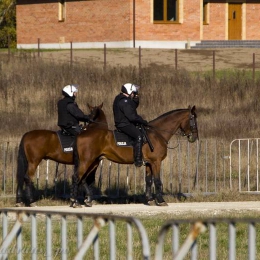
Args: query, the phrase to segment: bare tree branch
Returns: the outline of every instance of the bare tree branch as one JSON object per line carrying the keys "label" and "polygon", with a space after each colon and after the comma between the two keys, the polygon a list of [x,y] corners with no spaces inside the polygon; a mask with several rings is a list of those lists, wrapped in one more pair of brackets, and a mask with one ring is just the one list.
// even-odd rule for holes
{"label": "bare tree branch", "polygon": [[5,15],[7,15],[5,14],[9,12],[8,11],[15,7],[16,1],[11,1],[7,8],[6,7],[0,15],[0,25],[3,23]]}

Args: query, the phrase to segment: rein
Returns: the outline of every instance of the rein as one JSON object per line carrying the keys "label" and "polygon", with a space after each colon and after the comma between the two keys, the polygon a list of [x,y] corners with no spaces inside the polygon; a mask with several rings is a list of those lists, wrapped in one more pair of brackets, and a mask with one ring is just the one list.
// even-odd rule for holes
{"label": "rein", "polygon": [[173,133],[169,131],[163,130],[159,128],[159,129],[152,126],[148,126],[148,130],[150,128],[154,130],[156,133],[158,135],[163,139],[166,144],[168,150],[169,149],[175,149],[179,146],[179,142],[175,147],[170,147],[168,146],[169,142],[166,140],[165,139],[160,133],[160,131],[163,132],[171,133],[173,135],[178,135],[178,136],[182,134]]}
{"label": "rein", "polygon": [[108,125],[108,123],[101,122],[93,121],[92,120],[91,125],[93,123],[105,125]]}
{"label": "rein", "polygon": [[185,136],[188,138],[192,137],[194,133],[198,132],[197,131],[197,128],[195,119],[195,115],[190,112],[189,117],[190,130],[191,132],[187,134],[185,132],[181,127],[179,128],[181,132],[180,134],[178,131],[174,132],[165,130],[164,129],[156,128],[153,126],[149,126],[149,128],[152,128],[156,133],[158,135],[163,139],[167,146],[167,149],[175,149],[179,146],[179,142],[175,147],[168,147],[168,143],[170,143],[159,133],[162,132],[168,133],[172,135]]}

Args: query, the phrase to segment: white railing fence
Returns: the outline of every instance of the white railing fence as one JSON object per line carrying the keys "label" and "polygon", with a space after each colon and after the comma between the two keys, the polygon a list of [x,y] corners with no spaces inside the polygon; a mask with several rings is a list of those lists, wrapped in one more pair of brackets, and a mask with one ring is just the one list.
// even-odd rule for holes
{"label": "white railing fence", "polygon": [[153,259],[157,260],[168,259],[178,260],[183,259],[208,259],[212,260],[221,259],[248,259],[253,260],[257,259],[259,244],[260,219],[226,218],[217,218],[196,220],[188,219],[181,220],[175,219],[168,220],[159,227],[159,232],[150,237],[149,224],[147,227],[138,219],[134,217],[119,216],[113,215],[92,214],[81,211],[61,211],[25,208],[25,209],[6,208],[0,210],[0,230],[2,239],[0,235],[0,259],[85,259]]}
{"label": "white railing fence", "polygon": [[[191,196],[198,193],[205,195],[210,194],[215,194],[221,191],[225,191],[236,190],[240,192],[259,192],[259,138],[253,139],[237,139],[228,144],[215,140],[200,140],[192,144],[186,141],[176,139],[172,140],[168,146],[168,153],[167,158],[163,161],[161,169],[161,177],[164,193],[176,196]],[[137,168],[132,165],[120,165],[106,160],[102,160],[97,170],[95,183],[94,194],[99,197],[101,196],[121,199],[143,193],[145,189],[145,167]],[[68,197],[73,170],[73,166],[63,165],[58,164],[50,160],[43,160],[36,171],[34,180],[34,185],[40,197],[45,196]],[[15,196],[16,184],[16,162],[17,158],[18,144],[13,142],[0,142],[0,182],[1,188],[0,192],[1,196]]]}

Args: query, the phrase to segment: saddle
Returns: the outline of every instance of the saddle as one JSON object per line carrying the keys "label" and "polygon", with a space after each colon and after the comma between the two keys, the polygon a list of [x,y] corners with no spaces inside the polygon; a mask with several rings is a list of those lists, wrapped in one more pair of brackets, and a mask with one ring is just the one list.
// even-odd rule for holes
{"label": "saddle", "polygon": [[116,129],[117,130],[113,130],[114,138],[115,141],[117,146],[124,147],[132,147],[133,145],[133,140],[126,134]]}
{"label": "saddle", "polygon": [[[115,130],[113,130],[114,139],[117,146],[124,147],[133,147],[134,143],[134,141],[126,134],[117,129]],[[145,144],[147,141],[145,137],[146,136],[143,136],[143,140],[142,144]]]}
{"label": "saddle", "polygon": [[73,147],[76,137],[77,136],[73,136],[68,132],[64,129],[63,130],[59,130],[56,132],[58,136],[60,143],[64,153],[72,153],[73,151]]}

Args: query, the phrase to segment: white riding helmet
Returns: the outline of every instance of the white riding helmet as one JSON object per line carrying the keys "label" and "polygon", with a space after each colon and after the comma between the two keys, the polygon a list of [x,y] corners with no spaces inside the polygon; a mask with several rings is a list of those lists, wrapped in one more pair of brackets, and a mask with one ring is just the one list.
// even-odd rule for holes
{"label": "white riding helmet", "polygon": [[76,84],[72,85],[68,85],[63,88],[63,92],[64,92],[70,96],[71,97],[73,97],[73,93],[76,92],[78,92],[78,85],[74,85]]}
{"label": "white riding helmet", "polygon": [[129,95],[133,92],[138,92],[138,91],[140,87],[140,86],[130,83],[125,83],[127,84],[122,85],[121,91],[124,93]]}

